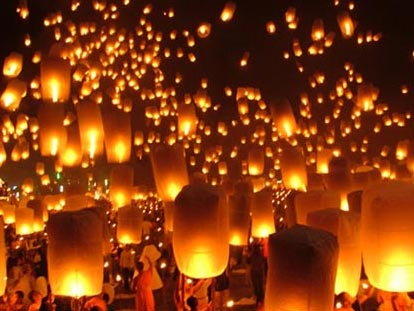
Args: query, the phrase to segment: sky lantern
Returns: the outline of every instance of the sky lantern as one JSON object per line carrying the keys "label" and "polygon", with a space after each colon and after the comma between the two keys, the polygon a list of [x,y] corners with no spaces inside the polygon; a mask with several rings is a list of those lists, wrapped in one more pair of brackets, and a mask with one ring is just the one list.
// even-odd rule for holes
{"label": "sky lantern", "polygon": [[297,131],[297,125],[296,121],[290,102],[286,99],[282,99],[276,101],[270,102],[270,107],[273,123],[278,132],[279,136],[283,138],[292,136]]}
{"label": "sky lantern", "polygon": [[232,1],[227,1],[221,13],[220,18],[223,22],[228,22],[232,19],[236,9],[236,3]]}
{"label": "sky lantern", "polygon": [[408,140],[403,140],[398,142],[396,147],[395,156],[397,160],[404,160],[407,158],[410,147],[410,141]]}
{"label": "sky lantern", "polygon": [[412,183],[400,181],[385,181],[371,185],[365,189],[362,195],[361,230],[361,238],[365,271],[372,285],[383,290],[393,292],[408,292],[414,290],[414,258],[412,244],[412,238],[414,231],[414,227],[412,222],[413,214],[413,196],[414,186]]}
{"label": "sky lantern", "polygon": [[177,196],[175,201],[174,218],[173,249],[178,268],[184,275],[194,278],[210,278],[220,275],[225,269],[228,262],[229,250],[228,243],[229,239],[228,224],[228,208],[225,200],[224,193],[220,193],[218,189],[206,184],[192,184],[184,187]]}
{"label": "sky lantern", "polygon": [[86,209],[77,211],[63,212],[50,215],[47,228],[48,236],[48,250],[47,255],[48,271],[48,275],[51,291],[56,295],[69,296],[77,298],[84,296],[91,296],[99,294],[102,290],[103,280],[103,246],[102,242],[103,232],[102,218],[96,213],[91,210]]}
{"label": "sky lantern", "polygon": [[102,114],[104,134],[104,139],[107,162],[110,163],[121,163],[129,161],[131,153],[132,136],[131,121],[131,114],[116,108],[110,109],[108,108],[103,110]]}
{"label": "sky lantern", "polygon": [[255,146],[251,148],[250,148],[248,152],[248,170],[250,175],[255,176],[262,175],[264,170],[265,160],[265,156],[263,148],[257,147],[259,146]]}
{"label": "sky lantern", "polygon": [[56,156],[59,152],[65,148],[67,139],[67,133],[65,128],[63,124],[64,116],[64,106],[51,103],[41,103],[38,112],[39,127],[40,139],[40,151],[42,156]]}
{"label": "sky lantern", "polygon": [[27,88],[26,83],[17,79],[14,79],[9,81],[5,89],[1,95],[0,100],[0,104],[2,109],[12,112],[18,109],[20,105],[21,99],[26,96]]}
{"label": "sky lantern", "polygon": [[188,104],[184,103],[180,103],[177,110],[178,116],[178,135],[181,137],[191,137],[195,134],[197,126],[198,119],[197,118],[195,108],[193,104],[191,103]]}
{"label": "sky lantern", "polygon": [[27,206],[28,208],[33,210],[33,232],[40,232],[44,230],[44,222],[48,220],[48,214],[47,210],[45,206],[40,198],[36,198],[29,201],[28,200]]}
{"label": "sky lantern", "polygon": [[0,292],[4,293],[6,289],[7,279],[7,251],[5,239],[4,224],[3,218],[1,216],[0,218]]}
{"label": "sky lantern", "polygon": [[43,57],[41,63],[40,70],[41,84],[42,96],[43,100],[54,103],[59,102],[66,102],[69,98],[70,94],[71,82],[71,70],[70,61],[59,58],[53,58]]}
{"label": "sky lantern", "polygon": [[335,294],[339,294],[342,292],[348,292],[352,297],[356,297],[358,292],[360,280],[362,261],[361,262],[362,251],[360,241],[360,215],[353,213],[340,210],[336,208],[328,208],[309,213],[307,217],[307,225],[321,229],[330,232],[337,237],[339,247],[338,264],[335,285]]}
{"label": "sky lantern", "polygon": [[307,183],[307,176],[306,165],[305,160],[300,147],[295,147],[287,146],[283,149],[280,160],[280,167],[282,175],[284,185],[288,188],[297,190],[306,191]]}
{"label": "sky lantern", "polygon": [[6,77],[10,78],[14,78],[18,77],[22,70],[23,66],[23,55],[19,53],[13,52],[11,53],[4,59],[3,68],[3,75]]}
{"label": "sky lantern", "polygon": [[91,159],[95,157],[103,154],[104,138],[104,132],[102,119],[100,107],[95,103],[91,101],[85,101],[76,105],[80,135],[82,147],[82,153],[87,156]]}
{"label": "sky lantern", "polygon": [[265,188],[258,192],[252,194],[251,199],[251,216],[252,222],[251,233],[253,237],[264,238],[275,232],[275,228],[273,211],[272,200],[272,192],[271,188]]}
{"label": "sky lantern", "polygon": [[33,233],[33,229],[34,213],[33,209],[30,209],[25,206],[19,206],[15,211],[15,216],[16,234],[21,235],[28,235],[32,233]]}
{"label": "sky lantern", "polygon": [[[351,174],[349,164],[347,159],[343,157],[334,157],[329,163],[329,173],[324,176],[325,186],[326,184],[327,189],[333,190],[337,191],[341,193],[341,199],[346,200],[347,193],[351,192],[352,187],[351,180]],[[341,209],[348,210],[347,203],[344,201],[342,201]]]}
{"label": "sky lantern", "polygon": [[333,157],[333,150],[331,149],[324,148],[324,149],[317,151],[316,164],[316,169],[317,173],[321,174],[325,174],[329,173],[329,163],[330,161]]}
{"label": "sky lantern", "polygon": [[268,247],[269,248],[266,293],[273,293],[265,296],[264,311],[282,310],[311,311],[331,310],[334,305],[334,291],[336,271],[338,256],[338,242],[334,235],[326,231],[301,225],[296,225],[289,229],[278,232],[269,236]]}
{"label": "sky lantern", "polygon": [[128,205],[118,209],[117,220],[117,239],[120,243],[125,244],[137,244],[141,243],[142,235],[143,211],[137,206]]}
{"label": "sky lantern", "polygon": [[206,22],[204,22],[200,24],[197,29],[197,35],[201,38],[203,39],[208,37],[210,35],[211,31],[211,24]]}
{"label": "sky lantern", "polygon": [[321,19],[315,19],[312,25],[311,35],[312,41],[319,41],[325,38],[325,33],[323,20]]}
{"label": "sky lantern", "polygon": [[[251,193],[245,192],[247,193],[235,193],[228,198],[229,202],[229,244],[239,246],[248,244],[248,238],[250,222],[250,215]],[[251,192],[251,186],[249,191]]]}
{"label": "sky lantern", "polygon": [[133,167],[125,164],[120,164],[114,166],[111,171],[110,178],[110,199],[112,206],[115,210],[124,206],[130,205],[132,199],[133,193],[134,172]]}
{"label": "sky lantern", "polygon": [[7,159],[7,155],[4,145],[3,141],[0,140],[0,168]]}
{"label": "sky lantern", "polygon": [[15,205],[5,201],[0,201],[0,210],[3,217],[3,220],[6,225],[12,224],[15,223],[16,215],[15,217],[15,212],[16,208]]}
{"label": "sky lantern", "polygon": [[343,38],[347,39],[353,36],[355,29],[357,25],[356,23],[351,17],[347,11],[343,11],[337,14],[337,21]]}
{"label": "sky lantern", "polygon": [[73,123],[65,127],[67,134],[66,147],[59,150],[59,160],[63,166],[69,167],[73,167],[81,165],[82,155],[82,149],[80,137],[79,127],[77,123]]}
{"label": "sky lantern", "polygon": [[363,83],[358,85],[357,93],[356,104],[358,108],[364,111],[369,111],[374,109],[374,101],[377,95],[377,89],[370,83]]}

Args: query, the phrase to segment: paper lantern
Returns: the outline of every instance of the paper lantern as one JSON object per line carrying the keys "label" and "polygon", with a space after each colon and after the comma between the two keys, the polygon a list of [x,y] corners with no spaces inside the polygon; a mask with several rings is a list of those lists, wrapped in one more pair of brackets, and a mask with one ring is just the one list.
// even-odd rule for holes
{"label": "paper lantern", "polygon": [[1,108],[2,108],[8,111],[12,112],[18,109],[22,98],[26,95],[26,90],[27,88],[26,83],[17,79],[12,79],[14,80],[9,81],[6,87],[1,96],[0,101]]}
{"label": "paper lantern", "polygon": [[94,212],[90,210],[79,210],[81,211],[62,212],[51,215],[48,224],[48,250],[47,254],[48,274],[51,291],[56,295],[76,297],[89,296],[100,294],[103,283],[103,276],[102,219]]}
{"label": "paper lantern", "polygon": [[255,147],[254,147],[249,150],[248,155],[248,168],[249,174],[255,176],[263,174],[265,157],[263,148]]}
{"label": "paper lantern", "polygon": [[364,111],[369,111],[374,109],[374,101],[375,95],[377,91],[372,84],[368,83],[358,84],[356,103],[356,106],[360,109]]}
{"label": "paper lantern", "polygon": [[39,108],[38,113],[39,126],[40,142],[40,151],[42,156],[56,156],[59,151],[63,150],[66,146],[67,137],[67,133],[65,128],[63,124],[64,116],[65,118],[64,106],[51,103],[42,103]]}
{"label": "paper lantern", "polygon": [[0,291],[1,293],[5,293],[7,282],[7,251],[5,235],[4,228],[4,222],[2,217],[0,217]]}
{"label": "paper lantern", "polygon": [[15,218],[16,234],[21,235],[28,235],[33,233],[34,210],[24,207],[20,207],[15,209]]}
{"label": "paper lantern", "polygon": [[305,193],[298,193],[294,198],[294,205],[297,225],[298,224],[306,225],[307,221],[307,215],[312,212],[323,209],[330,208],[340,208],[340,193],[335,191],[310,191]]}
{"label": "paper lantern", "polygon": [[301,225],[297,225],[269,236],[268,246],[269,250],[265,301],[264,306],[264,311],[283,311],[287,310],[302,311],[311,311],[332,310],[334,303],[334,290],[338,252],[338,244],[335,237],[330,232]]}
{"label": "paper lantern", "polygon": [[224,7],[221,13],[220,18],[223,22],[227,22],[231,20],[232,19],[236,9],[236,3],[232,2],[233,1],[229,1],[227,2],[226,2]]}
{"label": "paper lantern", "polygon": [[38,198],[30,200],[27,204],[27,207],[33,210],[33,222],[32,226],[33,232],[39,232],[43,231],[44,227],[44,222],[48,220],[48,217],[47,210],[41,199]]}
{"label": "paper lantern", "polygon": [[142,236],[142,232],[143,214],[141,209],[136,206],[127,205],[129,206],[124,206],[118,209],[117,221],[117,239],[119,243],[126,244],[137,244],[141,243]]}
{"label": "paper lantern", "polygon": [[249,233],[250,219],[250,205],[251,199],[249,193],[243,194],[235,194],[229,196],[229,244],[239,246],[248,244]]}
{"label": "paper lantern", "polygon": [[339,247],[338,264],[335,285],[335,295],[345,291],[353,297],[357,295],[359,287],[362,262],[362,251],[360,241],[360,215],[332,208],[329,208],[309,213],[307,217],[307,225],[325,230],[331,233],[337,237]]}
{"label": "paper lantern", "polygon": [[282,154],[280,160],[280,167],[284,185],[288,188],[291,189],[306,191],[307,181],[307,174],[305,160],[301,148],[297,147],[287,147],[283,149]]}
{"label": "paper lantern", "polygon": [[101,112],[99,106],[95,103],[91,101],[85,101],[76,105],[80,135],[82,147],[82,153],[90,158],[94,158],[95,156],[103,155],[103,145],[104,147],[103,139],[104,133]]}
{"label": "paper lantern", "polygon": [[131,123],[131,118],[130,113],[126,113],[120,109],[114,108],[110,109],[107,108],[103,110],[102,118],[103,116],[104,139],[107,163],[122,163],[130,160],[132,138]]}
{"label": "paper lantern", "polygon": [[116,209],[120,207],[125,206],[130,204],[133,196],[133,191],[134,171],[132,167],[128,165],[120,165],[113,166],[110,177],[110,198],[113,208]]}
{"label": "paper lantern", "polygon": [[253,237],[264,238],[275,232],[274,217],[273,213],[272,198],[272,190],[269,188],[264,188],[264,189],[251,195],[251,214],[252,222],[251,233]]}
{"label": "paper lantern", "polygon": [[67,137],[66,146],[64,149],[60,149],[59,155],[59,160],[63,166],[69,167],[73,167],[81,165],[82,155],[82,150],[80,136],[79,127],[77,123],[73,123],[65,127],[67,133]]}
{"label": "paper lantern", "polygon": [[319,41],[325,38],[324,24],[322,19],[317,19],[313,22],[312,27],[311,35],[312,41]]}
{"label": "paper lantern", "polygon": [[229,253],[228,218],[228,211],[224,196],[220,195],[219,191],[211,186],[206,184],[195,184],[186,186],[182,189],[175,200],[174,219],[173,248],[174,254],[179,270],[187,276],[194,278],[210,278],[220,275],[225,269],[227,265]]}
{"label": "paper lantern", "polygon": [[365,271],[372,285],[383,290],[393,292],[408,292],[414,290],[414,250],[412,246],[412,237],[414,233],[414,226],[412,221],[414,213],[413,210],[414,199],[412,194],[414,193],[414,184],[400,181],[390,181],[374,184],[365,189],[362,196],[361,229],[361,238],[363,253],[363,259]]}
{"label": "paper lantern", "polygon": [[22,191],[23,191],[27,194],[32,193],[33,191],[34,186],[34,182],[32,178],[26,178],[23,180],[22,187],[21,185]]}
{"label": "paper lantern", "polygon": [[15,221],[15,205],[11,204],[8,202],[4,201],[0,201],[0,208],[1,214],[3,217],[3,219],[4,223],[8,225],[14,223]]}
{"label": "paper lantern", "polygon": [[272,119],[274,125],[277,130],[280,137],[289,137],[296,133],[297,128],[297,124],[290,102],[286,99],[281,99],[283,100],[278,100],[270,103],[270,107]]}
{"label": "paper lantern", "polygon": [[70,94],[71,82],[71,69],[69,60],[66,60],[58,58],[43,58],[41,62],[40,71],[41,85],[42,97],[44,101],[59,102],[66,102],[69,98]]}
{"label": "paper lantern", "polygon": [[337,21],[343,38],[348,38],[352,37],[356,27],[356,22],[353,21],[348,12],[345,11],[341,12],[337,15]]}
{"label": "paper lantern", "polygon": [[190,137],[194,135],[195,133],[198,120],[196,114],[194,105],[190,103],[191,104],[189,104],[182,103],[178,105],[177,114],[178,112],[178,135],[181,136],[186,136]]}
{"label": "paper lantern", "polygon": [[179,144],[175,144],[171,146],[163,145],[155,146],[151,153],[151,163],[156,186],[159,197],[164,201],[169,202],[173,202],[178,193],[181,191],[182,187],[188,184],[189,180],[185,158],[185,153],[183,147]]}
{"label": "paper lantern", "polygon": [[321,174],[325,174],[329,173],[329,163],[333,157],[333,150],[331,149],[323,149],[317,152],[316,166],[318,167],[316,169],[317,173]]}
{"label": "paper lantern", "polygon": [[3,75],[9,78],[15,78],[21,73],[23,65],[23,55],[15,52],[11,52],[4,60],[3,67]]}

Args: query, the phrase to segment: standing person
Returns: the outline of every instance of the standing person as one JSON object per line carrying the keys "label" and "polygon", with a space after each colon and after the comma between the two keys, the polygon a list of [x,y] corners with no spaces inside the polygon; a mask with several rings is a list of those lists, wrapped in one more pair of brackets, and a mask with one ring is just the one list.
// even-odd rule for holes
{"label": "standing person", "polygon": [[264,299],[264,286],[266,263],[266,259],[263,254],[261,249],[260,244],[253,244],[251,252],[248,261],[251,270],[250,273],[251,280],[253,287],[254,293],[256,297],[256,307],[259,309],[263,307]]}
{"label": "standing person", "polygon": [[226,268],[226,270],[220,275],[216,277],[215,278],[213,282],[214,286],[213,301],[214,311],[224,311],[228,308],[227,307],[226,305],[229,298],[230,279],[229,276],[228,268]]}
{"label": "standing person", "polygon": [[150,267],[146,270],[144,270],[144,262],[141,261],[137,262],[136,267],[138,274],[134,277],[133,282],[133,289],[135,292],[135,303],[136,311],[155,311],[155,303],[153,294],[151,286],[152,282],[153,273],[151,260],[146,256],[145,257]]}
{"label": "standing person", "polygon": [[41,293],[35,290],[32,290],[29,294],[30,304],[28,308],[28,311],[38,311],[41,309],[42,301],[42,297]]}
{"label": "standing person", "polygon": [[131,290],[130,285],[130,281],[132,280],[134,272],[135,254],[135,253],[131,247],[131,246],[127,244],[120,254],[120,266],[123,280],[124,288],[127,292]]}

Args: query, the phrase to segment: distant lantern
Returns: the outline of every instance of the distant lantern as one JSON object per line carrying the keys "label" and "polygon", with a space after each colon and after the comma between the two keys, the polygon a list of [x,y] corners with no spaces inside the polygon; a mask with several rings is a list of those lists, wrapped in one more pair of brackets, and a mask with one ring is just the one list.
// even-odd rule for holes
{"label": "distant lantern", "polygon": [[272,192],[271,188],[265,188],[260,191],[253,194],[251,198],[251,216],[252,222],[251,233],[253,237],[264,238],[275,232],[275,227],[273,211],[272,200]]}
{"label": "distant lantern", "polygon": [[239,194],[230,195],[229,198],[229,244],[239,246],[248,244],[249,232],[250,221],[250,217],[251,193],[237,193]]}
{"label": "distant lantern", "polygon": [[142,235],[143,212],[139,207],[135,206],[128,205],[118,209],[118,213],[117,217],[118,221],[117,226],[117,239],[119,243],[126,244],[137,244],[141,243]]}
{"label": "distant lantern", "polygon": [[35,199],[31,200],[27,203],[27,207],[33,210],[33,232],[40,232],[44,230],[44,222],[48,220],[48,214],[45,206],[40,198]]}
{"label": "distant lantern", "polygon": [[201,38],[206,38],[210,35],[211,29],[211,24],[206,22],[204,22],[200,24],[197,29],[197,35]]}
{"label": "distant lantern", "polygon": [[71,212],[62,212],[50,215],[47,228],[48,232],[48,248],[47,257],[49,282],[52,292],[56,295],[69,296],[78,298],[84,296],[92,296],[101,293],[103,282],[103,245],[102,243],[103,231],[102,219],[98,214],[90,210],[82,210]]}
{"label": "distant lantern", "polygon": [[317,168],[316,169],[317,173],[321,174],[325,174],[329,173],[329,163],[330,161],[333,157],[333,150],[324,148],[323,150],[317,151],[316,164]]}
{"label": "distant lantern", "polygon": [[282,151],[280,162],[280,167],[284,185],[288,188],[297,190],[306,191],[307,183],[307,177],[306,164],[304,156],[301,148],[297,147],[286,146]]}
{"label": "distant lantern", "polygon": [[325,38],[325,33],[323,20],[321,19],[317,19],[313,21],[311,35],[312,41],[319,41]]}
{"label": "distant lantern", "polygon": [[85,101],[76,105],[79,126],[82,148],[82,153],[90,158],[94,158],[95,156],[103,155],[104,139],[104,134],[103,123],[102,119],[101,112],[99,105],[91,101]]}
{"label": "distant lantern", "polygon": [[277,130],[279,136],[284,138],[292,136],[297,131],[297,125],[296,121],[290,102],[286,99],[283,99],[271,102],[270,101],[270,106],[271,114],[274,126]]}
{"label": "distant lantern", "polygon": [[354,33],[356,26],[356,22],[353,21],[353,20],[347,11],[342,11],[344,12],[340,12],[337,16],[337,20],[342,36],[346,39],[352,37]]}
{"label": "distant lantern", "polygon": [[23,180],[22,187],[21,185],[22,191],[23,191],[27,194],[32,193],[34,189],[34,182],[32,178],[26,178]]}
{"label": "distant lantern", "polygon": [[0,104],[2,109],[12,112],[18,109],[20,105],[22,98],[26,96],[27,88],[26,83],[17,79],[12,79],[14,80],[9,81],[5,89],[1,95],[0,100]]}
{"label": "distant lantern", "polygon": [[335,294],[339,294],[342,292],[347,292],[353,297],[357,296],[360,280],[362,261],[362,251],[360,241],[360,215],[354,213],[342,211],[336,208],[330,208],[308,213],[307,223],[310,226],[325,230],[332,233],[337,237],[339,248],[338,264],[335,285]]}
{"label": "distant lantern", "polygon": [[114,209],[117,209],[123,206],[126,206],[130,204],[132,199],[133,194],[133,190],[134,172],[133,167],[125,164],[121,164],[113,167],[111,171],[110,178],[110,200]]}
{"label": "distant lantern", "polygon": [[3,75],[6,77],[10,78],[14,78],[18,77],[22,70],[23,64],[23,55],[15,52],[11,52],[4,60],[3,69]]}
{"label": "distant lantern", "polygon": [[221,13],[220,18],[223,22],[227,22],[231,20],[232,19],[236,9],[236,3],[232,1],[227,1],[229,2],[226,2],[224,7]]}
{"label": "distant lantern", "polygon": [[399,181],[385,181],[380,183],[374,184],[365,189],[362,195],[361,230],[361,237],[364,267],[371,284],[377,288],[387,291],[394,292],[409,292],[414,290],[414,251],[412,247],[412,237],[414,233],[414,225],[412,221],[414,214],[412,207],[414,203],[413,192],[414,194],[414,186],[412,183]]}
{"label": "distant lantern", "polygon": [[58,58],[46,58],[48,57],[42,59],[40,69],[41,84],[42,96],[43,100],[47,101],[56,102],[66,102],[69,98],[70,94],[71,80],[71,68],[69,60]]}
{"label": "distant lantern", "polygon": [[11,224],[15,222],[15,209],[16,209],[15,205],[8,203],[10,202],[2,201],[0,199],[0,211],[3,216],[4,223],[7,225]]}
{"label": "distant lantern", "polygon": [[26,207],[17,207],[15,211],[16,218],[15,222],[16,228],[16,234],[21,235],[28,235],[34,233],[33,229],[34,213],[33,209],[30,209]]}
{"label": "distant lantern", "polygon": [[40,151],[42,156],[54,156],[58,155],[58,152],[62,150],[66,147],[67,135],[66,129],[63,124],[64,116],[64,106],[50,103],[41,103],[38,112],[39,127],[40,137]]}
{"label": "distant lantern", "polygon": [[4,293],[6,289],[7,279],[7,251],[5,239],[4,222],[2,217],[0,217],[0,290],[3,294]]}
{"label": "distant lantern", "polygon": [[107,162],[110,163],[122,163],[129,161],[131,153],[132,136],[131,121],[131,114],[116,108],[107,108],[103,110],[102,117],[103,117],[104,139]]}
{"label": "distant lantern", "polygon": [[374,109],[374,99],[376,98],[378,90],[370,83],[364,83],[358,85],[356,101],[356,106],[360,109],[364,111],[370,111]]}
{"label": "distant lantern", "polygon": [[252,147],[248,152],[248,168],[249,174],[254,176],[261,175],[263,174],[265,162],[265,156],[263,148],[257,147]]}
{"label": "distant lantern", "polygon": [[173,249],[177,265],[180,271],[187,276],[194,278],[211,278],[220,275],[226,268],[229,256],[228,237],[228,211],[223,194],[219,193],[218,189],[206,184],[195,184],[185,186],[178,195],[175,201],[174,218]]}
{"label": "distant lantern", "polygon": [[77,123],[73,123],[65,127],[67,134],[66,146],[64,149],[60,149],[58,154],[60,162],[63,166],[70,167],[80,166],[82,158],[82,150],[80,136],[79,127]]}
{"label": "distant lantern", "polygon": [[195,108],[193,104],[188,104],[182,103],[178,105],[177,113],[178,111],[178,132],[179,136],[187,136],[191,137],[195,134],[198,120],[196,114]]}
{"label": "distant lantern", "polygon": [[[349,164],[347,159],[343,157],[337,157],[332,159],[329,163],[329,174],[324,175],[324,179],[325,183],[327,189],[336,191],[340,192],[342,199],[345,200],[347,193],[352,192],[352,187],[351,174]],[[347,202],[342,201],[341,209],[348,210]]]}
{"label": "distant lantern", "polygon": [[335,236],[326,231],[305,226],[298,225],[291,228],[272,235],[269,238],[268,273],[267,271],[266,293],[271,293],[271,295],[266,295],[264,305],[265,311],[281,310],[312,311],[331,310],[334,305],[334,290],[336,271],[338,256],[338,244]]}

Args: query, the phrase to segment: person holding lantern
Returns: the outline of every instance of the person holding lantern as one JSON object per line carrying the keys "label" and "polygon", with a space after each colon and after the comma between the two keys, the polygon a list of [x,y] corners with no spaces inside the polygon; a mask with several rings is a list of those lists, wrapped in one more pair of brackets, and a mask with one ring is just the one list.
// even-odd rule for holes
{"label": "person holding lantern", "polygon": [[153,274],[152,263],[148,256],[144,256],[145,260],[147,260],[149,267],[147,270],[144,270],[144,262],[140,261],[136,262],[136,267],[138,274],[134,277],[132,286],[135,293],[135,305],[136,311],[155,311],[155,302],[151,286]]}

